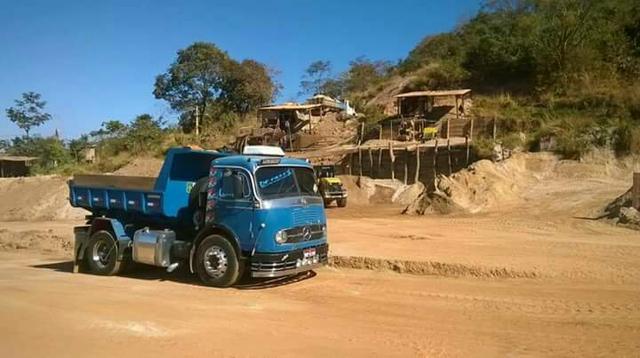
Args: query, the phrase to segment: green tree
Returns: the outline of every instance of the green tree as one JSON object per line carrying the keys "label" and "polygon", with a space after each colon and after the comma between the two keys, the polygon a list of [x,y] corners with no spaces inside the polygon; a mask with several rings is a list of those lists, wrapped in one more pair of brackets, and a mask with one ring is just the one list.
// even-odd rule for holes
{"label": "green tree", "polygon": [[344,77],[345,87],[346,92],[352,93],[355,92],[361,92],[372,86],[374,86],[381,82],[381,80],[387,76],[393,67],[389,61],[372,61],[363,56],[361,56],[350,62],[350,66]]}
{"label": "green tree", "polygon": [[29,137],[29,134],[32,128],[39,126],[51,119],[51,114],[44,112],[46,101],[42,100],[40,94],[33,92],[26,92],[22,94],[22,98],[15,101],[15,106],[6,109],[6,114],[10,121],[16,124],[20,128],[25,131],[26,136]]}
{"label": "green tree", "polygon": [[81,161],[80,160],[80,155],[81,151],[89,146],[89,136],[85,134],[84,134],[77,138],[73,139],[69,141],[68,146],[69,150],[73,156],[74,160],[77,162]]}
{"label": "green tree", "polygon": [[223,92],[228,67],[231,60],[227,54],[212,43],[197,42],[177,52],[177,60],[171,64],[165,73],[157,76],[153,93],[156,98],[166,100],[170,105],[172,109],[182,112],[192,111],[195,115],[196,109],[202,123],[203,116],[207,111],[207,106],[211,105]]}
{"label": "green tree", "polygon": [[154,150],[161,144],[163,137],[163,129],[164,121],[161,119],[154,119],[150,114],[141,114],[134,119],[128,127],[126,138],[127,148],[134,153],[147,152]]}
{"label": "green tree", "polygon": [[228,64],[225,73],[225,78],[220,96],[221,101],[226,108],[243,115],[255,110],[260,106],[268,103],[273,100],[278,87],[272,79],[268,68],[263,64],[254,60],[248,59],[238,63],[231,61]]}
{"label": "green tree", "polygon": [[306,94],[311,95],[323,93],[327,84],[331,78],[332,67],[330,61],[317,60],[311,63],[305,71],[303,78],[300,84],[301,90],[300,94]]}

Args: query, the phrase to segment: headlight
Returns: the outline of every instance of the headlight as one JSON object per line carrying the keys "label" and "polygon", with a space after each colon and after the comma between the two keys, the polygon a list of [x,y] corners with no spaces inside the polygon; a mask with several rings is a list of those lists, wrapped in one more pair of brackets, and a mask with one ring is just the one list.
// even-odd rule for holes
{"label": "headlight", "polygon": [[281,230],[277,232],[275,236],[275,241],[280,244],[286,243],[287,239],[287,234],[285,230]]}

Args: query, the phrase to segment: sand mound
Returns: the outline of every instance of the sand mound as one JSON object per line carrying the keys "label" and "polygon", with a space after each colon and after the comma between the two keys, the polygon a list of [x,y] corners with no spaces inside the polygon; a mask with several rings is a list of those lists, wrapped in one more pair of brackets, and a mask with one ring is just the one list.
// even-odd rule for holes
{"label": "sand mound", "polygon": [[556,156],[545,153],[516,153],[510,159],[496,163],[486,160],[482,160],[473,164],[468,168],[450,176],[441,175],[436,179],[435,191],[429,193],[423,192],[417,200],[407,206],[404,212],[409,214],[442,213],[462,212],[475,213],[488,210],[506,202],[513,202],[519,200],[521,191],[549,174],[550,170],[557,162]]}
{"label": "sand mound", "polygon": [[361,177],[355,176],[343,175],[338,177],[340,178],[348,192],[348,198],[349,204],[356,205],[383,204],[395,203],[404,205],[415,200],[420,193],[424,190],[424,186],[420,183],[409,185],[404,185],[400,180],[382,179],[373,179],[365,176]]}
{"label": "sand mound", "polygon": [[20,232],[14,232],[4,229],[0,229],[0,250],[35,250],[45,252],[63,252],[67,253],[72,251],[73,245],[73,240],[71,236],[62,236],[54,234],[52,230],[46,231],[31,230]]}
{"label": "sand mound", "polygon": [[71,219],[82,219],[88,212],[82,209],[71,207],[68,200],[69,191],[67,183],[68,178],[56,176],[38,176],[34,177],[14,178],[0,178],[0,221],[25,221]]}
{"label": "sand mound", "polygon": [[[403,213],[412,214],[439,213],[475,213],[499,210],[514,204],[523,204],[532,197],[536,198],[542,195],[557,195],[553,192],[589,190],[586,184],[590,180],[604,182],[613,180],[617,182],[630,175],[633,166],[632,159],[618,160],[610,152],[596,151],[579,161],[559,160],[555,155],[548,153],[516,153],[509,159],[496,163],[486,160],[477,161],[468,168],[450,176],[439,176],[435,182],[435,190],[429,193],[423,192],[417,200],[407,206]],[[535,187],[549,190],[540,190],[540,193],[529,193]],[[565,205],[580,205],[580,203],[567,203]],[[579,189],[583,183],[585,188]]]}
{"label": "sand mound", "polygon": [[163,159],[153,158],[146,157],[148,158],[136,158],[131,162],[119,169],[114,172],[115,175],[134,176],[157,177],[161,169],[163,163]]}

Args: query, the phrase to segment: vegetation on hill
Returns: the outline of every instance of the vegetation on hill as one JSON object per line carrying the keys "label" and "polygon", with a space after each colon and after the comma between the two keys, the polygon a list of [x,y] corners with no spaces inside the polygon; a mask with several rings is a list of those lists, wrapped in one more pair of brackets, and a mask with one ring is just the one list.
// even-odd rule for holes
{"label": "vegetation on hill", "polygon": [[387,62],[362,59],[353,61],[347,71],[332,77],[324,77],[321,84],[314,86],[339,97],[348,98],[371,117],[379,117],[377,94],[403,83],[396,91],[469,87],[475,91],[473,115],[483,118],[498,118],[502,142],[511,146],[520,145],[534,150],[542,137],[555,137],[558,151],[569,157],[577,157],[595,146],[611,147],[621,154],[640,153],[640,3],[634,0],[486,0],[477,14],[451,32],[427,36],[396,67]]}
{"label": "vegetation on hill", "polygon": [[499,118],[502,136],[514,138],[513,133],[525,133],[526,143],[518,143],[534,150],[541,137],[556,137],[557,150],[569,157],[577,157],[594,146],[611,147],[619,154],[640,153],[640,3],[633,0],[514,0],[510,1],[492,0],[486,1],[479,14],[452,32],[426,37],[396,69],[400,75],[414,74],[415,79],[408,85],[409,89],[426,88],[434,89],[468,86],[477,92],[474,114],[481,117]]}

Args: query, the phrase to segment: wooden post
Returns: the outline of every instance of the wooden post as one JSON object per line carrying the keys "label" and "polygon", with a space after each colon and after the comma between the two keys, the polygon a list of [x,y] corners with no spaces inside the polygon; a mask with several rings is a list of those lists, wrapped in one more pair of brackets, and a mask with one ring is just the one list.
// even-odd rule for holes
{"label": "wooden post", "polygon": [[640,209],[640,172],[635,172],[633,175],[633,179],[632,200],[632,206],[636,209]]}
{"label": "wooden post", "polygon": [[493,124],[493,128],[492,133],[494,143],[495,142],[497,138],[497,119],[494,115]]}
{"label": "wooden post", "polygon": [[395,179],[395,170],[394,166],[395,158],[393,151],[393,143],[391,140],[389,143],[389,152],[391,167],[391,178],[392,180]]}
{"label": "wooden post", "polygon": [[448,139],[450,136],[450,120],[448,117],[446,120],[447,123],[446,128],[446,138]]}
{"label": "wooden post", "polygon": [[409,155],[409,151],[408,147],[405,148],[404,165],[404,184],[407,185],[408,183],[408,167]]}
{"label": "wooden post", "polygon": [[447,141],[447,145],[448,163],[449,175],[453,174],[452,173],[452,165],[451,154],[450,139],[448,139]]}
{"label": "wooden post", "polygon": [[383,127],[381,124],[379,127],[379,140],[382,140],[382,135]]}
{"label": "wooden post", "polygon": [[417,145],[416,148],[416,170],[414,179],[414,183],[418,183],[419,179],[420,169],[420,145]]}
{"label": "wooden post", "polygon": [[362,151],[359,145],[358,147],[358,151],[359,169],[359,177],[362,177],[362,172],[363,174],[362,167]]}
{"label": "wooden post", "polygon": [[369,173],[372,178],[374,177],[373,172],[374,172],[373,167],[373,158],[371,146],[368,150],[369,162],[370,167],[368,168],[370,169]]}
{"label": "wooden post", "polygon": [[457,95],[455,97],[455,107],[456,119],[459,119],[460,115],[459,108],[459,103],[458,105],[459,99]]}
{"label": "wooden post", "polygon": [[466,163],[467,167],[469,165],[470,155],[470,146],[469,137],[467,136],[465,136],[466,155]]}
{"label": "wooden post", "polygon": [[435,143],[433,159],[433,163],[434,181],[437,176],[437,164],[438,146],[438,139],[436,136]]}
{"label": "wooden post", "polygon": [[381,148],[379,148],[378,150],[378,154],[377,171],[376,169],[377,176],[381,177],[381,165],[383,149]]}
{"label": "wooden post", "polygon": [[473,115],[470,119],[470,124],[469,135],[468,135],[470,140],[474,139],[473,138],[474,121]]}
{"label": "wooden post", "polygon": [[365,124],[363,121],[361,124],[360,134],[359,143],[358,145],[360,145],[362,142],[364,138],[364,132]]}

